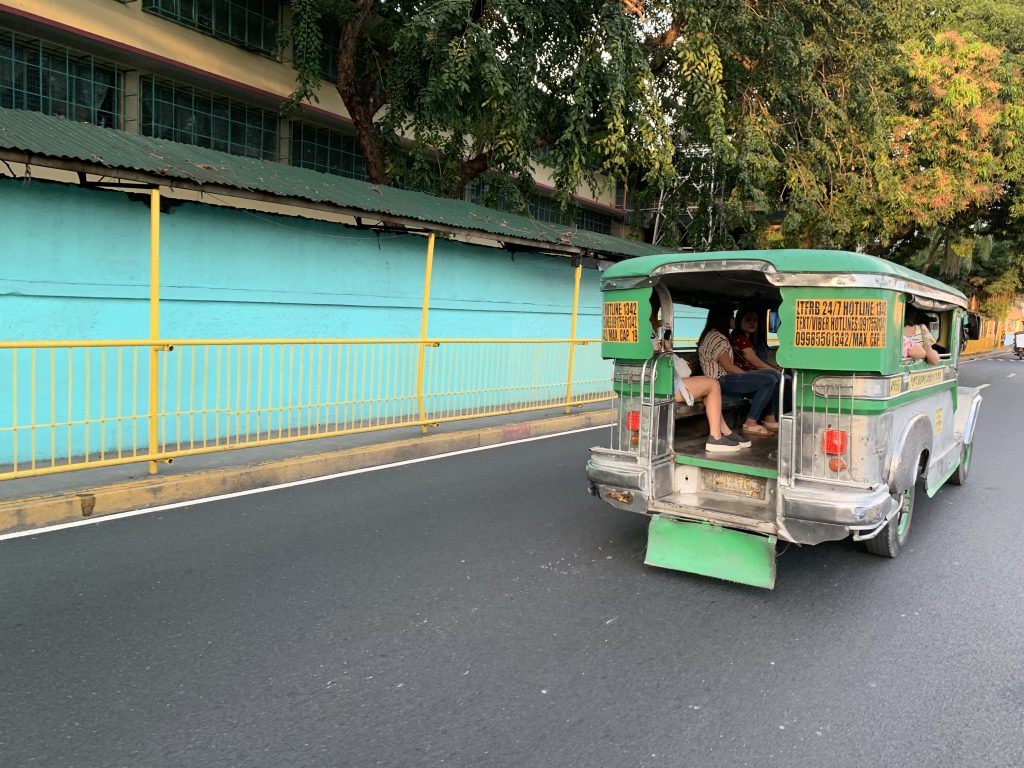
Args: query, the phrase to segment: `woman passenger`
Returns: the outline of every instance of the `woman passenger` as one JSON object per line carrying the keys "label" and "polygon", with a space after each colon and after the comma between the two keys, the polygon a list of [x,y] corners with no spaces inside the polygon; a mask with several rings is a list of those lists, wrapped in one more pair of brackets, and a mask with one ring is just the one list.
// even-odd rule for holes
{"label": "woman passenger", "polygon": [[930,365],[938,364],[940,357],[939,352],[934,348],[935,341],[931,334],[927,324],[927,315],[913,307],[908,306],[906,310],[903,337],[903,358],[923,359]]}
{"label": "woman passenger", "polygon": [[768,347],[763,331],[762,312],[755,308],[749,307],[741,307],[736,314],[735,327],[729,337],[733,351],[735,364],[744,371],[757,370],[765,370],[781,372],[781,368],[768,361]]}
{"label": "woman passenger", "polygon": [[[682,378],[674,375],[673,394],[676,403],[688,402],[690,405],[694,399],[702,399],[710,433],[705,445],[706,452],[734,452],[752,445],[750,441],[731,431],[722,415],[721,389],[717,381],[707,376],[689,376]],[[662,351],[672,353],[673,343],[669,329],[665,330],[664,337],[659,337],[658,331],[660,327],[660,303],[656,294],[652,293],[650,301],[651,307],[652,344],[656,352]]]}
{"label": "woman passenger", "polygon": [[746,434],[769,435],[778,430],[778,393],[781,374],[774,370],[745,370],[737,365],[733,358],[732,347],[728,337],[735,323],[732,312],[727,306],[717,305],[710,309],[705,326],[698,343],[698,356],[704,374],[717,380],[723,393],[750,397],[751,405],[742,429]]}

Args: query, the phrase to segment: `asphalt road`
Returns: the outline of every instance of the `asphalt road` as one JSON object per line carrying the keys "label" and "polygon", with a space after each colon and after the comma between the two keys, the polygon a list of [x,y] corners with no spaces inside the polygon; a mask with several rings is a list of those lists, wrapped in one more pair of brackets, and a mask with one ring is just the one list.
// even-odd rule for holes
{"label": "asphalt road", "polygon": [[539,441],[183,509],[0,542],[0,766],[176,768],[240,766],[707,767],[769,766],[1012,767],[1024,765],[1024,569],[1020,490],[1024,467],[1024,362],[1008,359],[971,362],[961,372],[966,384],[988,383],[969,484],[917,502],[909,548],[894,561],[869,556],[848,542],[788,549],[780,559],[777,587],[771,592],[644,567],[645,520],[588,497],[582,472],[588,446],[606,439],[603,431]]}

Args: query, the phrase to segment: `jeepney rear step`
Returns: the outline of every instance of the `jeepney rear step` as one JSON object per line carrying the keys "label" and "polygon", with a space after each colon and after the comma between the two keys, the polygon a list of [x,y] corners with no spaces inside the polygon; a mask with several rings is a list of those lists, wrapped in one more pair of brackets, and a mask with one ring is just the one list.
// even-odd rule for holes
{"label": "jeepney rear step", "polygon": [[753,524],[764,532],[774,532],[774,524],[776,513],[773,494],[770,503],[754,499],[747,499],[709,492],[675,492],[671,494],[649,501],[649,511],[683,517],[709,518],[714,522],[745,526]]}
{"label": "jeepney rear step", "polygon": [[692,436],[684,438],[677,435],[674,448],[677,462],[682,463],[692,462],[699,463],[706,461],[722,464],[726,463],[742,467],[775,471],[778,466],[778,453],[779,443],[777,436],[763,437],[757,436],[750,438],[752,446],[733,453],[708,453],[704,449],[707,438],[703,436]]}
{"label": "jeepney rear step", "polygon": [[704,522],[688,522],[658,515],[652,518],[649,529],[646,564],[658,567],[702,575],[768,589],[774,588],[776,573],[776,537],[743,532]]}

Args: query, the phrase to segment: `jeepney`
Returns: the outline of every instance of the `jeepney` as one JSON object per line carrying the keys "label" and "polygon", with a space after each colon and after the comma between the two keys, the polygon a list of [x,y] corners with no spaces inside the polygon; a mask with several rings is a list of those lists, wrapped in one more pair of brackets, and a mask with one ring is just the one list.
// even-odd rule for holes
{"label": "jeepney", "polygon": [[[622,261],[602,274],[603,313],[602,356],[612,360],[616,416],[609,445],[592,448],[586,470],[591,492],[615,507],[650,516],[646,560],[648,564],[769,588],[774,587],[778,542],[808,545],[852,537],[873,554],[894,558],[907,541],[915,500],[922,492],[931,497],[946,483],[962,484],[967,478],[981,397],[979,389],[958,385],[957,368],[967,325],[967,300],[962,293],[936,280],[890,262],[863,254],[814,249],[661,254]],[[752,446],[730,454],[704,452],[708,427],[701,403],[677,404],[673,397],[673,353],[695,364],[695,333],[681,345],[678,327],[673,352],[654,349],[649,307],[660,306],[662,327],[671,330],[674,317],[698,318],[712,304],[753,305],[763,309],[776,334],[775,363],[781,368],[779,432],[769,437],[751,437]],[[938,364],[904,358],[903,325],[908,310],[927,315],[939,354]],[[733,427],[742,423],[744,402],[731,402],[724,410]]]}

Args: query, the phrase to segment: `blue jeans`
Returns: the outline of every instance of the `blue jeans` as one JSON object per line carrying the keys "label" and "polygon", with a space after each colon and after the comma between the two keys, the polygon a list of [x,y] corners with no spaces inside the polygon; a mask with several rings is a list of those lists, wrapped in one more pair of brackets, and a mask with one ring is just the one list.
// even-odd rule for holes
{"label": "blue jeans", "polygon": [[782,374],[774,370],[761,370],[750,371],[740,374],[727,374],[719,379],[722,393],[750,397],[751,405],[748,418],[755,421],[760,421],[770,406],[772,415],[777,417],[779,412],[778,401],[779,384]]}

